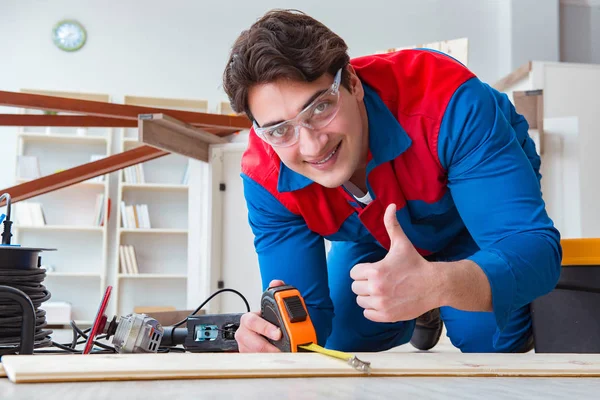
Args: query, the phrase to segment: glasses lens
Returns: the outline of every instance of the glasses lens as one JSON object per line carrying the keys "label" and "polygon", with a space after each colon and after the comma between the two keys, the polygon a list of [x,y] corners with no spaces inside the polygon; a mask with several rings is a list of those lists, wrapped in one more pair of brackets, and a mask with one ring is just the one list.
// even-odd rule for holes
{"label": "glasses lens", "polygon": [[331,93],[331,92],[318,100],[308,111],[304,120],[306,124],[316,129],[322,128],[323,127],[330,123],[335,116],[339,108],[339,93]]}
{"label": "glasses lens", "polygon": [[293,140],[295,135],[294,128],[292,124],[287,123],[273,128],[267,128],[263,131],[263,135],[266,141],[274,145],[280,146],[284,145]]}

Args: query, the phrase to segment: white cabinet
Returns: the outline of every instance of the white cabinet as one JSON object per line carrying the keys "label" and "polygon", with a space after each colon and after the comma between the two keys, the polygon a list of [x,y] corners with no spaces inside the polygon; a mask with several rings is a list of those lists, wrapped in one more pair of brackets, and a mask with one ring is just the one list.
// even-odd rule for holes
{"label": "white cabinet", "polygon": [[600,88],[600,65],[551,62],[532,62],[530,71],[519,80],[504,90],[512,100],[512,92],[516,90],[543,90],[544,113],[544,134],[539,138],[532,134],[537,140],[543,140],[542,167],[542,190],[549,214],[553,219],[563,238],[600,237],[600,208],[597,203],[600,196],[600,180],[598,176],[600,161],[598,154],[600,147],[600,99],[598,95]]}

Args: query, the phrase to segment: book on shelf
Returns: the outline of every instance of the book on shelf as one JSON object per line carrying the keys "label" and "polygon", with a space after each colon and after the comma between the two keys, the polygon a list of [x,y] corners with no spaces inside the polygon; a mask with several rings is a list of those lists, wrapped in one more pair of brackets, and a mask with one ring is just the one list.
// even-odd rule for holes
{"label": "book on shelf", "polygon": [[45,226],[46,222],[41,203],[36,202],[32,202],[22,201],[14,205],[15,209],[17,224],[21,226]]}
{"label": "book on shelf", "polygon": [[122,227],[128,229],[138,228],[147,229],[151,229],[151,226],[149,217],[148,204],[138,204],[128,205],[122,200],[121,205]]}
{"label": "book on shelf", "polygon": [[94,215],[93,226],[104,226],[104,220],[105,214],[108,209],[107,217],[107,221],[110,217],[111,200],[109,197],[105,205],[105,194],[103,193],[97,194]]}
{"label": "book on shelf", "polygon": [[133,245],[120,245],[119,248],[120,270],[121,274],[139,274],[139,270],[138,266],[136,253]]}
{"label": "book on shelf", "polygon": [[144,170],[142,164],[137,164],[123,169],[123,177],[126,183],[138,184],[145,183]]}

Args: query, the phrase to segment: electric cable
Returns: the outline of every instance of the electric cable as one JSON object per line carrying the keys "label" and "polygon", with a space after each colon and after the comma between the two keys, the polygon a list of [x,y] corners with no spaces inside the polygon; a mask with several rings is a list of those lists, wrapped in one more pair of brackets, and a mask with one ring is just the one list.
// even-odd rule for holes
{"label": "electric cable", "polygon": [[[71,343],[60,343],[52,341],[51,346],[57,349],[50,350],[46,349],[34,351],[35,354],[69,353],[76,354],[82,354],[83,350],[75,348],[79,345],[86,343],[88,336],[88,334],[91,328],[83,330],[76,325],[75,321],[71,320],[70,323],[73,333],[73,338]],[[118,352],[112,347],[97,341],[106,338],[106,335],[99,335],[93,343],[103,350],[94,350],[89,353],[91,354],[112,354]],[[78,339],[83,338],[83,341]]]}
{"label": "electric cable", "polygon": [[[39,354],[64,353],[81,354],[83,351],[75,347],[86,342],[90,328],[83,330],[76,325],[75,321],[69,321],[73,332],[73,337],[71,343],[59,343],[52,340],[49,336],[54,331],[42,329],[46,326],[45,311],[37,308],[52,296],[42,283],[47,273],[41,268],[26,270],[0,269],[0,285],[8,285],[20,289],[30,297],[36,311],[36,331],[34,348],[39,349],[33,352]],[[0,301],[0,355],[11,354],[17,350],[20,342],[20,328],[22,320],[20,306]],[[247,311],[250,312],[250,306],[246,298],[237,290],[226,288],[215,292],[205,300],[186,318],[173,325],[172,336],[175,328],[185,323],[189,317],[193,316],[198,312],[216,296],[225,292],[231,292],[236,294],[244,301]],[[118,353],[114,347],[98,342],[98,340],[104,339],[107,335],[101,335],[94,340],[93,344],[101,349],[92,350],[91,354],[108,353]],[[158,352],[162,353],[171,352],[186,352],[185,348],[169,347],[159,347]],[[219,328],[219,332],[228,330]]]}
{"label": "electric cable", "polygon": [[173,329],[171,331],[170,339],[172,344],[174,341],[174,336],[175,328],[187,322],[189,318],[193,316],[205,306],[212,299],[219,294],[226,292],[231,292],[237,294],[244,302],[247,308],[247,312],[251,312],[250,306],[246,298],[237,290],[228,288],[224,288],[217,291],[212,294],[205,300],[190,314],[184,319],[173,325]]}
{"label": "electric cable", "polygon": [[[6,269],[0,268],[0,285],[14,288],[22,291],[29,297],[34,307],[35,313],[35,329],[34,348],[41,348],[50,346],[52,344],[49,336],[53,331],[44,329],[47,325],[46,320],[46,311],[39,309],[40,305],[50,299],[51,295],[42,283],[45,279],[46,273],[45,269],[40,268],[30,269],[15,269],[17,268]],[[11,354],[15,353],[19,349],[21,338],[21,328],[23,320],[21,307],[12,301],[5,299],[0,299],[0,355]]]}
{"label": "electric cable", "polygon": [[[39,354],[62,353],[82,354],[82,350],[76,348],[77,346],[85,343],[92,328],[81,330],[73,320],[69,322],[73,332],[73,337],[71,343],[60,343],[52,341],[50,346],[57,349],[45,349],[33,352]],[[246,298],[239,292],[233,289],[225,288],[215,292],[204,301],[190,314],[183,320],[173,325],[172,335],[175,329],[174,328],[187,322],[188,318],[194,315],[198,312],[212,299],[219,294],[226,292],[232,292],[238,295],[244,302],[248,312],[250,311],[250,306]],[[97,340],[105,339],[107,335],[100,335],[94,340],[93,344],[101,349],[99,350],[93,350],[90,354],[96,354],[117,353],[115,348],[99,342]],[[157,352],[160,353],[177,352],[186,353],[185,349],[172,346],[160,346]],[[219,331],[227,332],[229,330],[218,328]]]}
{"label": "electric cable", "polygon": [[[77,334],[85,339],[88,339],[88,335],[82,331],[81,330],[76,324],[74,321],[71,321],[70,324],[73,330],[77,332]],[[115,353],[117,352],[115,348],[101,343],[94,340],[93,344],[103,349],[108,350]],[[98,335],[98,339],[102,338]]]}

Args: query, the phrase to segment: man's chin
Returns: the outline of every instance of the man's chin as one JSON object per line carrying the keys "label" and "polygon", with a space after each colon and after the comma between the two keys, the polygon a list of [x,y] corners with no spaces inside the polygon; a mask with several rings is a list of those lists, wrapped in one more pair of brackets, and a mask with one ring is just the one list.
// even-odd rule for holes
{"label": "man's chin", "polygon": [[343,174],[331,172],[326,174],[314,174],[309,178],[322,186],[329,188],[336,188],[344,184],[349,178],[346,178]]}

